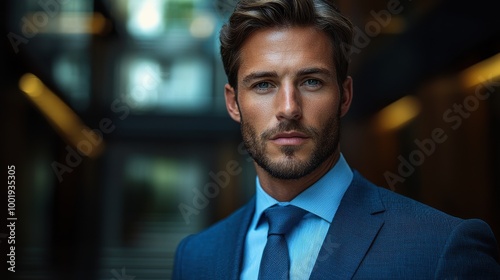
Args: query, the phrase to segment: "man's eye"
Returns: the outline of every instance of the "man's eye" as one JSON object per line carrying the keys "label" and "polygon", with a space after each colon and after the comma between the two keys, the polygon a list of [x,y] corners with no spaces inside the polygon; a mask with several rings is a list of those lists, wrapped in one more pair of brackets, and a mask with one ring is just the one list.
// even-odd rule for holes
{"label": "man's eye", "polygon": [[321,85],[321,82],[319,80],[313,79],[309,79],[304,82],[304,85],[313,87],[317,87]]}
{"label": "man's eye", "polygon": [[256,83],[253,87],[253,90],[258,93],[261,94],[268,93],[272,91],[275,87],[272,83],[268,82],[258,82],[260,83]]}
{"label": "man's eye", "polygon": [[256,83],[255,88],[260,89],[267,89],[271,87],[271,84],[268,82],[261,82],[257,84]]}

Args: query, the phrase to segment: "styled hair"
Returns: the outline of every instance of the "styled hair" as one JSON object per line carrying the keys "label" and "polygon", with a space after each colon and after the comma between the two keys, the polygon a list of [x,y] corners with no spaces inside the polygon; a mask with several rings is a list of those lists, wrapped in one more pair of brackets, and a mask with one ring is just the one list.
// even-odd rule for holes
{"label": "styled hair", "polygon": [[220,32],[220,51],[225,71],[230,85],[237,91],[237,77],[240,64],[240,50],[246,39],[255,31],[267,28],[280,27],[301,27],[312,26],[318,30],[325,32],[331,39],[333,50],[333,56],[337,79],[341,92],[342,84],[346,79],[348,70],[350,49],[353,39],[353,27],[351,22],[344,16],[340,12],[331,0],[240,0],[236,6],[228,22],[224,24]]}

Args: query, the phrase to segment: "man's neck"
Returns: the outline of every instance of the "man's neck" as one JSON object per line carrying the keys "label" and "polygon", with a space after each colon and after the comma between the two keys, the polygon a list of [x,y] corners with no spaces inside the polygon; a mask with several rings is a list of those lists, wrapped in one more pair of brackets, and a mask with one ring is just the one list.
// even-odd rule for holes
{"label": "man's neck", "polygon": [[258,165],[255,164],[257,173],[261,187],[268,194],[275,199],[281,202],[286,202],[290,201],[312,185],[327,173],[337,162],[340,156],[340,152],[336,152],[328,158],[311,173],[298,179],[289,179],[291,180],[280,179],[273,177]]}

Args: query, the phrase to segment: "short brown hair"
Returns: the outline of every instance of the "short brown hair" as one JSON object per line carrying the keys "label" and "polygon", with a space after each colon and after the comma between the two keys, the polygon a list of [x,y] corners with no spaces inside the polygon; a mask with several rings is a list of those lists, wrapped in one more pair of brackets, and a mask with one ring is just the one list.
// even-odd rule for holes
{"label": "short brown hair", "polygon": [[332,39],[334,62],[338,84],[342,90],[341,85],[347,76],[349,61],[350,46],[352,45],[353,29],[352,23],[344,16],[340,12],[331,0],[240,0],[237,5],[229,20],[222,28],[220,33],[221,55],[228,82],[233,88],[237,89],[237,76],[240,63],[240,50],[242,45],[252,32],[261,29],[275,27],[312,26],[324,32]]}

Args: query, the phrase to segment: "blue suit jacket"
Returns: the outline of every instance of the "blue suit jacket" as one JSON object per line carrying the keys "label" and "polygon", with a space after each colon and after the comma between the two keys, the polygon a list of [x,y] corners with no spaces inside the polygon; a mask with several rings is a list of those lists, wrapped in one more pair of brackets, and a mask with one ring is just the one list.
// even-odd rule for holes
{"label": "blue suit jacket", "polygon": [[[355,171],[354,177],[342,200],[330,227],[313,269],[310,279],[500,279],[500,266],[498,262],[498,250],[494,236],[488,225],[480,220],[463,220],[446,214],[410,199],[374,185],[365,179]],[[185,238],[177,248],[173,279],[238,279],[241,271],[245,238],[255,207],[255,198],[233,214],[202,232]]]}

